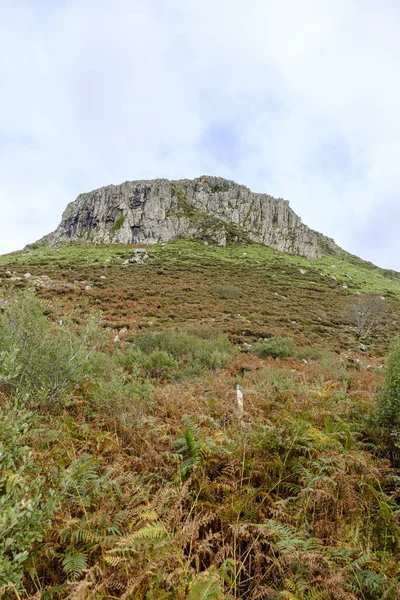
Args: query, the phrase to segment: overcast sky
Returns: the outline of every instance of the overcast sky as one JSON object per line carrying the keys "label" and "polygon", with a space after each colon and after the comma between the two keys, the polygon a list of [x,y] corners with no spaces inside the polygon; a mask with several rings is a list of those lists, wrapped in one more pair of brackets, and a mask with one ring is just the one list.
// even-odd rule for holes
{"label": "overcast sky", "polygon": [[0,254],[20,248],[56,228],[66,205],[80,193],[113,183],[146,178],[189,178],[210,174],[227,177],[258,191],[286,198],[307,225],[335,239],[342,247],[381,266],[400,269],[400,4],[394,0],[162,0],[0,0]]}

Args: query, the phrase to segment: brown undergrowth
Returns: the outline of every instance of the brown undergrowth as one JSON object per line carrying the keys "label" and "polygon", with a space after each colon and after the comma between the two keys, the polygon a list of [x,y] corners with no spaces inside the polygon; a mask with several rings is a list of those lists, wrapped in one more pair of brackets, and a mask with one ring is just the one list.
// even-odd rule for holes
{"label": "brown undergrowth", "polygon": [[[384,455],[381,432],[376,422],[376,393],[383,381],[383,359],[378,349],[386,346],[386,332],[373,340],[366,356],[351,339],[344,322],[333,345],[333,333],[313,345],[301,329],[289,345],[276,335],[287,335],[293,325],[284,325],[278,310],[271,319],[261,318],[263,307],[274,305],[258,289],[258,278],[251,285],[257,297],[245,300],[231,287],[209,291],[218,304],[205,303],[212,278],[199,260],[196,274],[170,270],[177,285],[157,290],[155,264],[140,272],[135,283],[118,276],[113,283],[123,299],[145,288],[153,293],[154,305],[166,307],[182,320],[165,319],[147,300],[146,308],[137,298],[129,311],[128,328],[117,342],[107,341],[99,328],[99,343],[79,337],[84,318],[78,311],[65,325],[59,315],[73,302],[53,287],[44,294],[54,301],[40,310],[35,298],[18,296],[20,303],[29,302],[45,334],[36,344],[45,344],[52,364],[43,361],[27,367],[23,358],[31,352],[24,342],[36,330],[30,319],[13,321],[15,296],[6,294],[1,317],[0,470],[0,598],[90,599],[253,600],[399,600],[399,497],[397,473]],[[60,371],[54,363],[76,360],[71,348],[80,349],[79,369],[72,370],[73,378],[57,392]],[[286,356],[275,358],[256,349],[274,333],[273,354],[286,347]],[[293,298],[298,324],[306,313],[305,296]],[[197,309],[175,302],[177,296],[186,286]],[[236,315],[243,313],[243,301],[255,322],[237,327]],[[239,418],[236,402],[236,385],[244,390],[244,416]],[[328,310],[329,298],[310,305],[316,316]],[[38,386],[37,367],[50,378],[49,388]],[[95,307],[78,285],[75,300]],[[17,322],[20,347],[7,343]],[[344,292],[335,290],[339,303]]]}
{"label": "brown undergrowth", "polygon": [[[245,423],[238,425],[235,405],[236,366],[183,384],[162,384],[155,387],[152,407],[138,418],[136,407],[124,405],[124,415],[117,397],[88,417],[87,398],[76,397],[68,409],[36,417],[23,442],[29,444],[36,466],[43,474],[45,487],[54,485],[60,500],[43,541],[33,547],[24,568],[19,597],[49,598],[201,598],[206,589],[209,598],[397,598],[398,516],[388,462],[375,458],[363,440],[374,405],[371,394],[360,401],[342,381],[327,379],[322,372],[316,380],[316,368],[293,361],[288,365],[283,361],[253,361],[253,369],[240,376],[245,396]],[[372,384],[370,372],[364,372],[369,390]],[[15,411],[3,398],[3,411]],[[5,597],[13,597],[12,588],[4,589]],[[357,370],[353,383],[364,381]]]}

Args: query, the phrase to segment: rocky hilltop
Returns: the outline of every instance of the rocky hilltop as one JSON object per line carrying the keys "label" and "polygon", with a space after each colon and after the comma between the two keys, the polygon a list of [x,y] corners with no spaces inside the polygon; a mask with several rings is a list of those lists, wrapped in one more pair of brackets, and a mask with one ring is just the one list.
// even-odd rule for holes
{"label": "rocky hilltop", "polygon": [[196,238],[223,246],[229,243],[248,242],[258,242],[282,251],[316,259],[322,255],[322,248],[334,250],[334,242],[307,227],[289,206],[288,201],[274,198],[266,194],[254,193],[244,186],[218,177],[204,176],[191,180],[174,180],[161,179],[126,182],[120,185],[110,185],[78,196],[76,200],[68,205],[57,230],[39,241],[53,246],[58,243],[77,241],[98,244],[129,244],[144,243],[149,244],[165,242],[178,237]]}

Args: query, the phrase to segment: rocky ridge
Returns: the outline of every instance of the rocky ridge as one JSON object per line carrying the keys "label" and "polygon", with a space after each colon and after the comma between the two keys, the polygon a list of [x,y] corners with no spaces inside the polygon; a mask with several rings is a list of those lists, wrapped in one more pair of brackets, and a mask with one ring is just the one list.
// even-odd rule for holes
{"label": "rocky ridge", "polygon": [[306,226],[290,207],[288,201],[265,194],[251,192],[247,187],[222,178],[204,176],[191,180],[174,180],[161,179],[126,182],[120,185],[110,185],[78,196],[76,200],[68,205],[62,216],[62,220],[56,231],[44,237],[38,242],[50,245],[76,241],[97,244],[152,244],[164,242],[180,237],[189,237],[224,246],[229,243],[252,242],[262,243],[281,251],[311,258],[320,258],[323,249],[334,252],[337,247],[333,241]]}

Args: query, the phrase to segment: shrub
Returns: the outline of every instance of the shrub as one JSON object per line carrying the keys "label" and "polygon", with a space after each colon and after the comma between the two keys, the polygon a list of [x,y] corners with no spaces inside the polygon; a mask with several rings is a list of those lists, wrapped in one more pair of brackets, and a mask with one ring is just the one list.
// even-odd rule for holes
{"label": "shrub", "polygon": [[400,448],[400,338],[396,343],[388,359],[387,363],[385,385],[380,395],[378,404],[379,414],[379,422],[385,428],[394,444]]}
{"label": "shrub", "polygon": [[221,332],[217,328],[207,324],[203,324],[201,325],[198,324],[194,325],[189,325],[186,329],[186,334],[193,337],[200,339],[210,340],[214,340],[221,339]]}
{"label": "shrub", "polygon": [[312,360],[316,360],[320,359],[322,355],[320,350],[316,348],[309,346],[311,347],[305,347],[300,350],[297,352],[297,356],[299,359]]}
{"label": "shrub", "polygon": [[164,350],[155,350],[147,355],[143,355],[141,363],[142,373],[144,377],[151,379],[165,380],[169,379],[170,374],[173,369],[178,367],[178,363]]}
{"label": "shrub", "polygon": [[231,284],[227,283],[221,284],[214,284],[210,289],[211,293],[218,298],[223,299],[236,299],[241,297],[241,293],[239,289],[235,286]]}
{"label": "shrub", "polygon": [[295,352],[295,346],[294,341],[290,338],[283,338],[278,337],[274,338],[271,338],[253,346],[252,350],[254,354],[261,358],[273,357],[274,358],[283,358],[290,357],[294,356]]}
{"label": "shrub", "polygon": [[8,298],[0,315],[0,379],[12,395],[17,396],[29,402],[39,403],[45,401],[50,403],[66,394],[79,384],[90,374],[101,371],[101,355],[93,352],[101,344],[104,334],[99,328],[95,319],[89,318],[81,325],[78,333],[74,334],[64,321],[60,320],[54,324],[45,314],[45,305],[32,292]]}
{"label": "shrub", "polygon": [[179,332],[140,333],[134,340],[132,347],[128,349],[121,361],[130,371],[146,377],[162,379],[172,378],[176,379],[197,376],[205,369],[214,370],[225,367],[232,358],[233,348],[227,337],[219,333],[213,335],[212,339],[206,339],[213,334],[207,332],[207,328],[200,328],[197,336],[192,329],[191,334]]}
{"label": "shrub", "polygon": [[111,235],[115,235],[122,227],[124,223],[125,219],[125,216],[122,212],[116,219],[114,224],[111,229]]}

